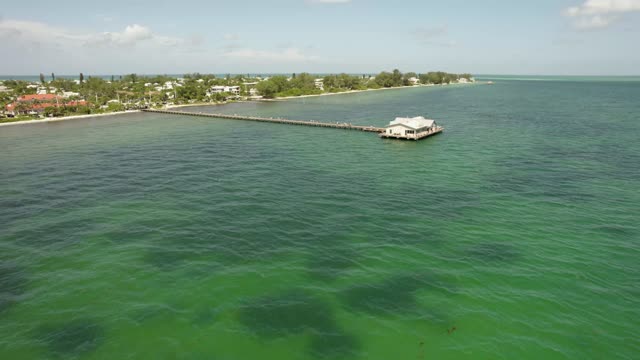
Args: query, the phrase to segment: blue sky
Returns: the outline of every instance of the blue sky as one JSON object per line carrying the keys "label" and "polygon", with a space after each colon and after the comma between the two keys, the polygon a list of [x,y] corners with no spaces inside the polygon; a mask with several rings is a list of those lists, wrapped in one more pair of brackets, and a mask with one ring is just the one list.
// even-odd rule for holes
{"label": "blue sky", "polygon": [[472,1],[384,0],[317,0],[169,1],[115,0],[93,3],[78,0],[50,1],[31,0],[5,3],[0,9],[0,43],[3,50],[0,59],[0,74],[31,74],[55,72],[59,74],[183,73],[190,72],[222,73],[325,72],[376,72],[387,69],[421,72],[435,70],[481,74],[636,75],[640,72],[640,0],[547,0],[525,1],[481,0]]}

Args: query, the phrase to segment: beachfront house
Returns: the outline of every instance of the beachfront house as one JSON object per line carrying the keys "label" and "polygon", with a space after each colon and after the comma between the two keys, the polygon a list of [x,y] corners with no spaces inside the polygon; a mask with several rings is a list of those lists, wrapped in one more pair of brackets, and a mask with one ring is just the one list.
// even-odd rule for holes
{"label": "beachfront house", "polygon": [[408,77],[408,81],[411,85],[415,85],[414,86],[419,84],[420,82],[420,80],[416,77],[410,77],[409,79]]}
{"label": "beachfront house", "polygon": [[50,88],[44,87],[38,87],[36,91],[36,94],[39,95],[43,95],[51,93],[53,94],[57,93],[57,88],[53,87],[48,87]]}
{"label": "beachfront house", "polygon": [[209,95],[213,94],[224,93],[229,93],[237,96],[238,95],[240,94],[240,86],[212,86],[209,91]]}
{"label": "beachfront house", "polygon": [[68,91],[63,91],[62,93],[62,97],[65,98],[76,97],[80,97],[80,93],[76,92]]}
{"label": "beachfront house", "polygon": [[314,84],[317,89],[324,91],[324,87],[323,80],[325,79],[319,78],[318,78],[314,80]]}
{"label": "beachfront house", "polygon": [[407,139],[418,139],[424,137],[423,135],[433,132],[438,128],[436,122],[433,120],[420,116],[418,117],[409,118],[399,117],[392,121],[390,123],[385,129],[382,137],[387,137]]}

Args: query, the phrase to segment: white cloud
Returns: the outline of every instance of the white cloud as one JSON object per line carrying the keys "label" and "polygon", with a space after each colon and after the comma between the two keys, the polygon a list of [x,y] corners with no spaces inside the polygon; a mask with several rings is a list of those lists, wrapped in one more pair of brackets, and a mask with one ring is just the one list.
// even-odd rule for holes
{"label": "white cloud", "polygon": [[618,20],[623,15],[627,13],[636,12],[640,11],[640,0],[586,0],[583,4],[565,9],[565,15],[573,19],[573,24],[576,28],[583,29],[589,29],[606,28]]}
{"label": "white cloud", "polygon": [[194,52],[202,50],[203,37],[196,34],[185,38],[157,34],[149,28],[139,24],[132,24],[119,31],[100,32],[56,26],[40,22],[6,19],[0,19],[0,38],[5,56],[0,56],[0,68],[7,72],[15,74],[27,73],[36,73],[50,69],[58,73],[64,72],[73,73],[80,71],[87,73],[117,72],[152,72],[154,68],[171,68],[179,66],[186,59],[201,59]]}
{"label": "white cloud", "polygon": [[90,38],[86,41],[85,45],[95,45],[118,46],[131,46],[143,41],[153,39],[154,35],[149,28],[136,24],[127,26],[122,32],[106,32],[99,34],[90,35]]}
{"label": "white cloud", "polygon": [[146,43],[152,46],[174,46],[190,42],[180,38],[159,35],[154,33],[147,27],[136,24],[126,26],[124,30],[112,32],[90,32],[65,29],[38,22],[15,20],[0,20],[0,38],[5,38],[5,41],[20,42],[27,45],[37,45],[47,47],[62,47],[73,48],[78,46],[129,47]]}
{"label": "white cloud", "polygon": [[[83,72],[96,74],[111,73],[141,73],[229,71],[233,69],[247,71],[266,71],[261,69],[300,70],[311,64],[315,65],[325,61],[314,55],[312,49],[300,47],[292,43],[268,47],[254,46],[243,40],[235,33],[230,33],[208,43],[201,34],[179,37],[160,34],[141,24],[132,24],[119,30],[104,32],[58,26],[45,23],[10,19],[0,19],[0,40],[4,56],[0,56],[0,69],[10,74],[29,74],[42,72],[71,73]],[[109,27],[101,22],[98,26]]]}

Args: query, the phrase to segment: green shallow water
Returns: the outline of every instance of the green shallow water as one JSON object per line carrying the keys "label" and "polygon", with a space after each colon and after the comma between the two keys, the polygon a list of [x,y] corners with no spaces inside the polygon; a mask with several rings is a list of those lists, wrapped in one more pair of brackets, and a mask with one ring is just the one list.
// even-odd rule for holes
{"label": "green shallow water", "polygon": [[496,85],[406,89],[268,103],[250,103],[191,110],[383,125],[397,115],[428,115],[447,127],[444,134],[419,142],[383,140],[372,133],[215,119],[145,114],[0,128],[0,359],[514,359],[637,358],[640,346],[636,332],[640,317],[640,230],[637,216],[640,208],[640,82],[497,81]]}

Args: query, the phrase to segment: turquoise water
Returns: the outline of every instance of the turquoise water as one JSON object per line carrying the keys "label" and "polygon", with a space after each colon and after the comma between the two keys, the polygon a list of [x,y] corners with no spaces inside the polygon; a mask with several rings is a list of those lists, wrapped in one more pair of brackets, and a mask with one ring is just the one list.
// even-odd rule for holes
{"label": "turquoise water", "polygon": [[139,114],[0,128],[0,359],[377,359],[634,359],[640,351],[637,329],[640,317],[640,228],[637,221],[640,208],[640,82],[499,81],[493,86],[479,85],[405,89],[267,103],[249,103],[194,110],[383,125],[397,115],[426,115],[446,127],[445,133],[417,143],[380,139],[373,133],[154,114]]}
{"label": "turquoise water", "polygon": [[545,76],[535,75],[490,75],[486,74],[484,75],[477,75],[474,77],[478,80],[511,81],[542,81],[547,82],[551,81],[566,82],[591,82],[589,83],[598,82],[640,82],[640,76],[636,75],[620,76],[569,76],[549,75]]}

